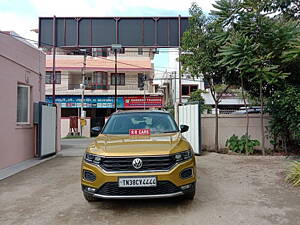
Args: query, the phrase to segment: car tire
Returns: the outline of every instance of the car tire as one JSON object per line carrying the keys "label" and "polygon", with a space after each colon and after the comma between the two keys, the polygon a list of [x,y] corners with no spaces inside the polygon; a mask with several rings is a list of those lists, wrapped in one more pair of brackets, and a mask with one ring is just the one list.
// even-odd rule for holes
{"label": "car tire", "polygon": [[191,189],[192,190],[189,190],[186,194],[185,192],[184,198],[188,200],[193,200],[196,192],[196,186],[194,183],[192,187]]}
{"label": "car tire", "polygon": [[86,201],[90,202],[94,202],[99,201],[99,199],[95,197],[94,197],[90,194],[84,192],[83,194],[85,199],[86,199]]}

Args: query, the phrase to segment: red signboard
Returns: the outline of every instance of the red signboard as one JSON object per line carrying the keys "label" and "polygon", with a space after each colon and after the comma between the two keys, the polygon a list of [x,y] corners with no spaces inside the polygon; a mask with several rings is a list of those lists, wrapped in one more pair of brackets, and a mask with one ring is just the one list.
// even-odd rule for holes
{"label": "red signboard", "polygon": [[150,135],[150,129],[130,129],[129,132],[130,135]]}
{"label": "red signboard", "polygon": [[124,108],[142,108],[146,107],[147,108],[159,108],[163,107],[163,98],[160,96],[156,97],[148,96],[145,98],[142,96],[134,96],[130,97],[124,96]]}

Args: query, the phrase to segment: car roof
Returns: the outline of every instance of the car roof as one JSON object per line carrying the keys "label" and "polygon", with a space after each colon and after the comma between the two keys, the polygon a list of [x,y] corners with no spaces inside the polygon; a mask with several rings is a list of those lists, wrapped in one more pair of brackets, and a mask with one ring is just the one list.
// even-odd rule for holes
{"label": "car roof", "polygon": [[164,110],[120,110],[118,111],[113,113],[112,115],[123,114],[138,113],[162,113],[169,114],[169,112]]}

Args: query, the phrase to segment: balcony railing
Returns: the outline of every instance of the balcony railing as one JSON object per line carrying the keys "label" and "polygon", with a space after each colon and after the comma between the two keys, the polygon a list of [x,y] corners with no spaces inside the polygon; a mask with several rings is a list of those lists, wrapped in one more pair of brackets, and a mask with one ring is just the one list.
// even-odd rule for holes
{"label": "balcony railing", "polygon": [[[108,84],[103,84],[91,83],[87,83],[89,84],[85,84],[85,89],[88,90],[109,90],[109,88],[110,88]],[[69,90],[80,89],[80,84],[69,84],[68,87]]]}
{"label": "balcony railing", "polygon": [[85,85],[85,89],[88,90],[107,90],[109,89],[109,85],[107,84],[101,84],[93,83],[89,83]]}

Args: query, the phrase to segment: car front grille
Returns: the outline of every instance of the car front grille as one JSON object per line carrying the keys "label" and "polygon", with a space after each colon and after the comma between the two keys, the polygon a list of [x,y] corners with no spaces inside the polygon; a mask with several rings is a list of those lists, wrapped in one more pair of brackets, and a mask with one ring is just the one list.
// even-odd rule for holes
{"label": "car front grille", "polygon": [[[120,172],[124,171],[128,172],[149,171],[149,170],[162,171],[170,170],[176,163],[176,159],[171,155],[166,155],[168,156],[142,157],[106,157],[102,159],[101,166],[105,171],[112,172]],[[137,158],[139,158],[142,160],[143,164],[141,168],[139,169],[135,169],[132,164],[133,160]]]}
{"label": "car front grille", "polygon": [[179,188],[172,183],[168,181],[158,181],[156,187],[119,187],[117,182],[113,182],[105,183],[99,190],[98,188],[97,194],[114,196],[135,195],[149,195],[168,194],[175,193],[181,191]]}

